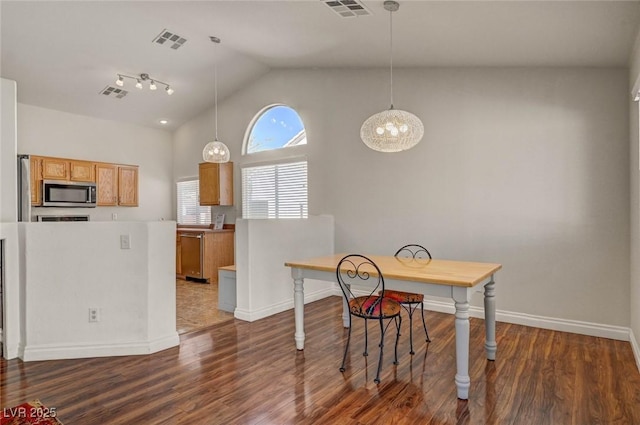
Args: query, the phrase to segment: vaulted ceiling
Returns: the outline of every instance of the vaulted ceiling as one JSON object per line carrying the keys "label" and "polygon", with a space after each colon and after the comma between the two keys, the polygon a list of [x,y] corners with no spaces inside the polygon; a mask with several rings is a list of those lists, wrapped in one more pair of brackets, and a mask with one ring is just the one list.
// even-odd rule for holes
{"label": "vaulted ceiling", "polygon": [[[0,1],[1,77],[18,81],[18,102],[79,114],[172,130],[213,105],[213,68],[218,63],[219,100],[275,68],[389,67],[389,12],[384,10],[382,1],[363,1],[364,15],[344,18],[322,0],[260,1],[4,1]],[[414,1],[400,1],[400,10],[393,14],[393,67],[559,66],[566,67],[625,67],[640,24],[640,1]],[[175,92],[171,97],[162,90],[135,89],[135,80],[125,80],[126,96],[119,98],[102,94],[104,89],[114,85],[118,73],[135,76],[144,73],[171,85]],[[153,41],[165,30],[186,40],[178,49],[171,49],[172,42],[160,44]],[[209,36],[220,37],[221,44],[211,43]],[[170,123],[161,128],[159,119],[167,119]]]}

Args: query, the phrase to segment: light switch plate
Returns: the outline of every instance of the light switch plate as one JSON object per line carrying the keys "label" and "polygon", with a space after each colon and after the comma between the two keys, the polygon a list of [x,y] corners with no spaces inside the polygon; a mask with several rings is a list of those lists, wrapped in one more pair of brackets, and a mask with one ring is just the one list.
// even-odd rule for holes
{"label": "light switch plate", "polygon": [[126,234],[128,235],[120,235],[120,248],[123,249],[129,249],[131,248],[130,241],[130,235]]}

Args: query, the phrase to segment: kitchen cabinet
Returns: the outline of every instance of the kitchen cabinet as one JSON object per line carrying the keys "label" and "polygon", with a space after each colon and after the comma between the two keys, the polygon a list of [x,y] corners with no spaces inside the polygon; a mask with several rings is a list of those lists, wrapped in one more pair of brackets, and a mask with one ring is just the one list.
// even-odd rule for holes
{"label": "kitchen cabinet", "polygon": [[138,206],[138,167],[103,163],[99,163],[95,165],[95,170],[97,189],[97,206]]}
{"label": "kitchen cabinet", "polygon": [[176,244],[176,271],[177,277],[182,278],[188,277],[205,280],[211,282],[218,282],[218,267],[234,264],[234,229],[217,230],[185,228],[178,228]]}
{"label": "kitchen cabinet", "polygon": [[118,204],[122,206],[138,206],[138,166],[118,166]]}
{"label": "kitchen cabinet", "polygon": [[88,182],[95,182],[95,166],[93,162],[86,161],[71,160],[69,163],[69,171],[70,169],[69,178],[71,181]]}
{"label": "kitchen cabinet", "polygon": [[34,206],[38,206],[42,204],[42,179],[41,157],[30,156],[30,188],[31,204]]}
{"label": "kitchen cabinet", "polygon": [[62,158],[44,157],[40,157],[42,173],[42,180],[61,180],[70,181],[91,182],[95,182],[94,167],[94,163],[87,161],[71,160]]}
{"label": "kitchen cabinet", "polygon": [[58,180],[84,182],[95,182],[97,187],[97,206],[138,206],[138,166],[96,162],[63,158],[49,157],[30,155],[31,203],[34,207],[42,205],[42,180]]}
{"label": "kitchen cabinet", "polygon": [[181,240],[179,231],[178,231],[176,239],[176,273],[178,276],[183,275],[182,271],[181,252]]}
{"label": "kitchen cabinet", "polygon": [[207,163],[199,163],[199,201],[200,205],[214,205],[229,206],[233,205],[233,162],[221,163]]}
{"label": "kitchen cabinet", "polygon": [[41,159],[42,175],[43,180],[69,180],[69,161],[61,158],[42,157]]}
{"label": "kitchen cabinet", "polygon": [[95,175],[96,173],[97,196],[97,206],[117,206],[118,187],[117,172],[118,166],[111,164],[96,164],[96,168]]}

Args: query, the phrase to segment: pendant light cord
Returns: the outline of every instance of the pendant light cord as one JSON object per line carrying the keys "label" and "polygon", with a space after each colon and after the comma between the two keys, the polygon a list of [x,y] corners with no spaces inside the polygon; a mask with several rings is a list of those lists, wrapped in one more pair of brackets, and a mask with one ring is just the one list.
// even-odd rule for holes
{"label": "pendant light cord", "polygon": [[214,115],[215,115],[214,121],[215,119],[215,139],[217,142],[218,138],[217,128],[218,126],[218,121],[217,100],[217,59],[214,65],[214,95],[215,111]]}
{"label": "pendant light cord", "polygon": [[393,25],[392,20],[393,10],[390,10],[390,41],[389,45],[390,57],[390,91],[391,109],[393,109],[393,53]]}
{"label": "pendant light cord", "polygon": [[[217,100],[218,95],[217,86],[217,59],[214,55],[214,112],[215,134],[215,141],[218,141],[218,135],[217,131],[218,123],[218,114],[217,107],[218,109]],[[209,36],[210,40],[215,44],[219,44],[221,40],[217,37],[213,36]]]}

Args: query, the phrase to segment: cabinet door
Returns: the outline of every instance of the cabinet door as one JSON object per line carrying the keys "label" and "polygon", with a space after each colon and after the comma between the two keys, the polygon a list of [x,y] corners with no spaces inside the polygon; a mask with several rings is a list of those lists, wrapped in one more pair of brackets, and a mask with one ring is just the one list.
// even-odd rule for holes
{"label": "cabinet door", "polygon": [[43,157],[41,161],[42,161],[42,176],[44,180],[69,180],[69,161],[64,159]]}
{"label": "cabinet door", "polygon": [[70,163],[70,180],[74,181],[89,182],[95,182],[95,176],[94,171],[95,167],[93,163],[86,161],[79,161],[71,160]]}
{"label": "cabinet door", "polygon": [[38,157],[30,156],[30,168],[31,204],[35,206],[41,205],[42,201],[42,176],[41,159]]}
{"label": "cabinet door", "polygon": [[205,232],[204,251],[203,278],[208,279],[212,282],[218,282],[218,268],[222,266],[234,265],[234,232],[227,231],[217,232]]}
{"label": "cabinet door", "polygon": [[181,239],[179,231],[178,232],[176,236],[176,274],[178,275],[182,275],[181,254]]}
{"label": "cabinet door", "polygon": [[199,166],[199,201],[200,205],[220,205],[219,175],[219,163],[201,163]]}
{"label": "cabinet door", "polygon": [[203,163],[199,164],[199,183],[200,197],[199,201],[200,205],[218,205],[229,206],[233,205],[233,162],[225,163]]}
{"label": "cabinet door", "polygon": [[113,206],[117,205],[118,177],[118,168],[116,165],[108,164],[96,164],[95,170],[97,190],[97,206]]}
{"label": "cabinet door", "polygon": [[119,199],[118,204],[124,206],[138,206],[138,168],[131,166],[120,166],[118,170],[118,193]]}
{"label": "cabinet door", "polygon": [[219,205],[226,206],[233,206],[233,164],[234,163],[230,162],[220,164],[219,171]]}

